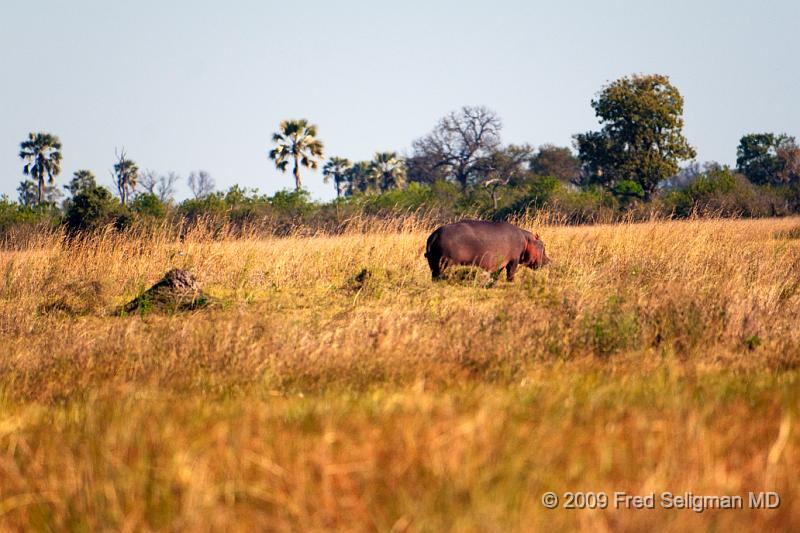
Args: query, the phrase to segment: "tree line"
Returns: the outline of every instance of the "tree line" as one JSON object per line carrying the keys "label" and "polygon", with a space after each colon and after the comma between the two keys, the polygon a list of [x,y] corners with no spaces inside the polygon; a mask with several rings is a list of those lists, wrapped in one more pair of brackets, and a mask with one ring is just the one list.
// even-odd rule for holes
{"label": "tree line", "polygon": [[[711,162],[701,165],[694,161],[697,153],[683,134],[683,97],[664,75],[632,75],[607,84],[590,102],[599,121],[599,129],[574,135],[573,147],[503,144],[501,117],[484,106],[466,106],[441,118],[429,133],[413,141],[408,155],[392,151],[376,152],[370,161],[354,161],[339,155],[326,158],[318,127],[305,119],[281,121],[266,155],[280,173],[292,172],[295,192],[282,191],[270,197],[234,186],[226,192],[216,192],[214,180],[206,171],[191,172],[187,182],[195,197],[178,204],[173,200],[179,175],[143,170],[122,150],[115,154],[112,175],[117,197],[99,184],[91,170],[77,170],[62,191],[54,184],[63,163],[60,138],[50,133],[32,133],[19,145],[25,179],[19,184],[17,210],[46,213],[73,228],[83,228],[142,215],[159,217],[171,211],[188,216],[204,212],[225,212],[241,206],[269,206],[273,210],[289,206],[294,209],[310,203],[302,183],[302,170],[322,168],[323,179],[334,186],[338,205],[444,209],[456,214],[470,211],[497,217],[520,211],[555,206],[564,210],[620,212],[653,207],[681,216],[702,206],[749,216],[784,214],[800,209],[800,149],[795,138],[785,133],[750,133],[740,137],[735,169]],[[0,208],[6,217],[14,209],[5,197]]]}

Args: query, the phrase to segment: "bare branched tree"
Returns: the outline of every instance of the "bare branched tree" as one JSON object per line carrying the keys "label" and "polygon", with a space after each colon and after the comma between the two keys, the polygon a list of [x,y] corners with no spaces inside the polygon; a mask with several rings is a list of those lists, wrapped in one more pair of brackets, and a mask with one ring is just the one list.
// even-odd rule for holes
{"label": "bare branched tree", "polygon": [[140,174],[139,183],[148,193],[157,196],[162,203],[168,203],[172,201],[174,197],[176,183],[180,180],[180,176],[175,172],[171,171],[166,174],[159,174],[152,170],[146,170]]}
{"label": "bare branched tree", "polygon": [[[162,203],[168,203],[173,200],[175,193],[175,185],[180,179],[180,175],[175,172],[171,171],[164,175],[160,175],[156,188],[155,193],[159,198]],[[213,180],[212,182],[212,190],[213,188]]]}
{"label": "bare branched tree", "polygon": [[156,188],[158,184],[159,177],[156,171],[147,169],[149,170],[142,171],[140,174],[138,184],[149,194],[155,194]]}
{"label": "bare branched tree", "polygon": [[195,197],[199,199],[209,195],[214,191],[215,183],[209,173],[203,170],[195,171],[191,172],[188,178],[188,183],[191,190]]}
{"label": "bare branched tree", "polygon": [[493,153],[500,145],[500,133],[502,126],[500,119],[494,112],[482,106],[476,107],[465,107],[442,118],[431,133],[413,143],[413,152],[414,164],[425,161],[428,167],[427,172],[433,174],[440,174],[459,183],[463,189],[479,178],[483,161]]}

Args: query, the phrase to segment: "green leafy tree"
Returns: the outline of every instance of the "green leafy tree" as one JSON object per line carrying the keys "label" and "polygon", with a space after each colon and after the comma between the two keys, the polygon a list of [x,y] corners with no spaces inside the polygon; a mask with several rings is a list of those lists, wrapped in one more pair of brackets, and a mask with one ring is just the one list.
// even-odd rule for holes
{"label": "green leafy tree", "polygon": [[614,141],[602,131],[581,133],[574,137],[576,146],[578,150],[581,163],[581,173],[577,183],[584,186],[605,185],[613,186],[613,163]]}
{"label": "green leafy tree", "polygon": [[[679,169],[679,161],[694,159],[696,152],[683,135],[683,98],[665,75],[635,75],[619,79],[604,88],[591,103],[603,127],[600,131],[575,135],[575,139],[585,175],[585,183],[599,183],[612,190],[623,189],[627,195],[641,190],[642,196],[647,200],[654,193],[660,182],[674,175]],[[624,181],[631,181],[639,186],[634,188],[629,184],[619,185]]]}
{"label": "green leafy tree", "polygon": [[337,199],[347,192],[347,173],[352,167],[351,161],[345,158],[337,157],[331,157],[323,167],[323,178],[325,183],[332,181],[336,191]]}
{"label": "green leafy tree", "polygon": [[[778,184],[784,181],[781,176],[786,162],[787,151],[797,147],[795,138],[785,134],[760,133],[756,134],[749,134],[742,137],[737,148],[737,169],[753,183],[760,185],[769,184]],[[784,157],[779,156],[780,151]]]}
{"label": "green leafy tree", "polygon": [[273,134],[272,140],[277,146],[269,152],[269,158],[273,160],[278,171],[285,172],[289,163],[293,162],[293,172],[296,190],[300,190],[302,186],[299,169],[301,165],[312,170],[318,168],[318,160],[323,157],[324,145],[317,137],[317,126],[309,124],[305,118],[298,120],[285,120],[280,123],[278,132]]}
{"label": "green leafy tree", "polygon": [[70,231],[96,229],[118,221],[121,215],[121,205],[105,187],[95,185],[84,188],[78,191],[67,204],[65,219],[66,226]]}
{"label": "green leafy tree", "polygon": [[406,182],[406,170],[404,160],[395,152],[376,152],[370,164],[370,178],[374,189],[382,192],[390,190],[403,188]]}
{"label": "green leafy tree", "polygon": [[62,157],[61,152],[62,145],[58,137],[48,133],[38,132],[40,133],[29,133],[28,138],[20,144],[20,150],[19,157],[25,161],[23,173],[32,177],[37,186],[37,205],[41,205],[44,199],[46,177],[49,184],[53,184],[56,176],[60,173],[60,166]]}
{"label": "green leafy tree", "polygon": [[130,196],[136,188],[138,180],[139,172],[137,164],[132,160],[127,157],[123,149],[117,156],[117,162],[114,166],[114,170],[113,175],[115,179],[115,183],[123,206],[127,206]]}
{"label": "green leafy tree", "polygon": [[580,177],[581,167],[581,162],[573,153],[571,149],[567,147],[560,147],[550,144],[546,144],[539,147],[538,153],[531,157],[529,169],[539,176],[553,176],[565,183],[574,183],[578,181]]}
{"label": "green leafy tree", "polygon": [[74,172],[72,178],[68,184],[63,187],[73,196],[87,189],[98,186],[94,175],[90,170],[81,169]]}

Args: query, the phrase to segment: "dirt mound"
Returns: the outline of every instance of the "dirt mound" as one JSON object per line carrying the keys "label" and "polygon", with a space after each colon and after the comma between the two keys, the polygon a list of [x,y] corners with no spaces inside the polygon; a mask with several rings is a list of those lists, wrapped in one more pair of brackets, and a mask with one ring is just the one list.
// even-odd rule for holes
{"label": "dirt mound", "polygon": [[155,311],[172,312],[193,310],[208,306],[213,303],[213,299],[204,293],[195,275],[189,271],[182,269],[173,269],[166,273],[162,279],[121,308],[121,312],[125,313]]}

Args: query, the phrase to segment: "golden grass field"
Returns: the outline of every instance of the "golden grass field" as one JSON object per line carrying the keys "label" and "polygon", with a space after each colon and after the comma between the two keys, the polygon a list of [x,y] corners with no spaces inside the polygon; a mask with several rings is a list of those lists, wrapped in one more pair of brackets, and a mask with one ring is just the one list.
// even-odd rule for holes
{"label": "golden grass field", "polygon": [[[570,227],[529,222],[525,226],[541,234],[553,263],[540,271],[520,270],[516,282],[490,281],[468,269],[455,270],[448,281],[433,284],[422,252],[430,227],[412,222],[398,231],[378,230],[334,236],[212,239],[200,229],[180,241],[161,236],[125,237],[110,233],[70,244],[51,234],[0,255],[0,530],[236,531],[269,530],[488,531],[583,530],[790,529],[800,527],[800,328],[800,218],[761,220],[701,220]],[[746,496],[748,491],[777,491],[782,499],[779,509],[705,510],[546,509],[539,500],[545,491],[662,492]],[[119,316],[114,311],[173,267],[190,268],[221,304],[190,313]]]}

